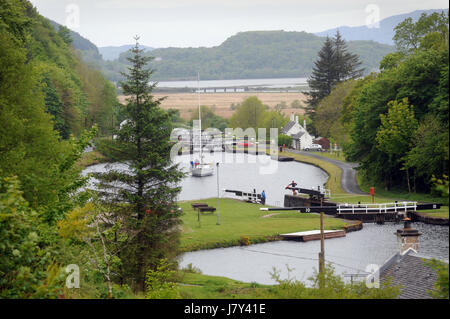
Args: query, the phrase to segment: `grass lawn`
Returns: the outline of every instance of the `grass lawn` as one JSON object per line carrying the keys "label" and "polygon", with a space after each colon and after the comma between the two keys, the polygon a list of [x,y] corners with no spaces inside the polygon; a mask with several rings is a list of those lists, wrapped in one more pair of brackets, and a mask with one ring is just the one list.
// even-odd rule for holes
{"label": "grass lawn", "polygon": [[181,272],[182,276],[181,284],[178,285],[178,287],[180,294],[183,299],[254,299],[265,298],[265,292],[270,289],[270,286],[266,286],[255,283],[244,283],[231,279],[223,277],[209,276],[195,273]]}
{"label": "grass lawn", "polygon": [[448,219],[449,217],[449,206],[442,206],[440,209],[436,210],[423,211],[419,211],[419,214],[422,215],[439,218],[444,218]]}
{"label": "grass lawn", "polygon": [[[183,209],[184,215],[182,216],[183,226],[180,249],[183,251],[189,251],[214,248],[235,246],[240,245],[242,236],[248,237],[251,243],[258,243],[276,239],[279,234],[319,229],[320,225],[318,214],[303,214],[281,213],[277,216],[262,218],[271,212],[263,212],[258,209],[264,206],[226,198],[220,200],[220,219],[221,225],[217,225],[218,219],[218,215],[216,211],[213,215],[201,215],[201,222],[198,221],[198,214],[190,205],[195,202],[201,202],[217,208],[217,198],[201,200],[181,202],[179,206]],[[334,218],[325,218],[325,229],[341,229],[346,223],[342,220]],[[283,219],[281,214],[286,214]]]}

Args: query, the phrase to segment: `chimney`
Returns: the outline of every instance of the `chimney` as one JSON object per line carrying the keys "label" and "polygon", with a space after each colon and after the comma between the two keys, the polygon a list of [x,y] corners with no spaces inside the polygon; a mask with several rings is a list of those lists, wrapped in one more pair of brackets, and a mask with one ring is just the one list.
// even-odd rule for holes
{"label": "chimney", "polygon": [[295,118],[295,121],[298,125],[299,123],[299,118],[297,115]]}
{"label": "chimney", "polygon": [[419,248],[419,236],[421,235],[418,231],[418,230],[411,228],[411,219],[407,217],[403,219],[404,223],[404,228],[402,229],[398,229],[396,233],[398,241],[400,252],[402,254],[403,254],[411,247],[414,251],[418,252]]}
{"label": "chimney", "polygon": [[294,113],[291,113],[290,120],[292,122],[294,122]]}
{"label": "chimney", "polygon": [[305,125],[303,125],[306,132],[307,128],[306,130],[306,119],[305,117],[304,122],[303,124]]}

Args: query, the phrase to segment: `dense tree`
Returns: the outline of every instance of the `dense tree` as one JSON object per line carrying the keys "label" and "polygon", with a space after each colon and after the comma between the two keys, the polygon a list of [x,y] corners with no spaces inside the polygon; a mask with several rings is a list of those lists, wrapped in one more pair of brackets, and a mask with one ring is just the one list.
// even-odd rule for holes
{"label": "dense tree", "polygon": [[339,84],[331,91],[330,95],[320,101],[317,107],[314,124],[317,134],[324,137],[331,137],[340,145],[348,141],[348,132],[345,123],[341,120],[343,111],[344,100],[351,94],[358,82],[355,80],[350,80]]}
{"label": "dense tree", "polygon": [[[222,131],[224,131],[228,124],[228,120],[222,117],[215,114],[213,108],[211,108],[207,106],[201,106],[201,111],[202,119],[201,117],[202,129],[204,130],[208,128],[216,128]],[[191,118],[189,122],[190,126],[193,127],[193,121],[199,119],[199,116],[198,109],[196,109],[191,113]]]}
{"label": "dense tree", "polygon": [[250,97],[245,100],[234,113],[230,120],[230,126],[233,128],[240,128],[244,129],[250,128],[254,128],[255,130],[260,127],[264,127],[263,124],[264,117],[266,110],[265,106],[262,103],[256,96]]}
{"label": "dense tree", "polygon": [[[381,73],[370,76],[360,82],[344,102],[343,120],[350,123],[351,139],[345,150],[349,159],[360,163],[361,170],[365,172],[371,183],[383,182],[386,187],[403,187],[420,191],[430,191],[432,187],[431,180],[433,176],[448,176],[449,165],[448,152],[448,91],[448,36],[448,25],[444,27],[442,20],[448,19],[447,15],[433,14],[429,16],[423,15],[417,24],[407,20],[397,27],[397,40],[418,39],[403,47],[402,51],[386,56],[382,62]],[[415,105],[413,111],[406,105]],[[427,39],[426,45],[423,45],[423,39]],[[412,178],[414,188],[409,184]],[[438,33],[444,36],[434,36]]]}
{"label": "dense tree", "polygon": [[333,87],[336,85],[337,81],[336,75],[338,72],[337,70],[335,50],[333,42],[329,37],[327,37],[321,49],[318,53],[318,57],[314,64],[311,76],[308,80],[308,83],[311,90],[307,93],[308,97],[308,106],[307,111],[309,114],[313,114],[317,105],[320,100],[329,95]]}
{"label": "dense tree", "polygon": [[100,197],[105,207],[109,207],[112,214],[111,219],[122,226],[116,231],[123,240],[117,244],[124,245],[120,255],[122,266],[120,270],[120,280],[131,283],[136,289],[143,291],[146,271],[157,268],[158,260],[165,257],[171,258],[176,254],[179,214],[175,198],[181,189],[177,186],[183,175],[179,170],[177,165],[172,164],[170,156],[171,147],[170,136],[172,128],[169,114],[159,107],[161,100],[154,98],[151,94],[154,86],[149,84],[153,70],[144,68],[150,59],[142,56],[143,51],[136,42],[136,46],[132,49],[131,66],[125,76],[128,81],[121,83],[124,93],[128,96],[126,108],[126,121],[116,133],[118,139],[97,145],[100,149],[116,162],[123,164],[130,169],[125,171],[115,169],[96,175],[100,182],[98,186],[102,190]]}
{"label": "dense tree", "polygon": [[348,46],[346,42],[342,37],[338,30],[333,40],[335,49],[336,79],[337,82],[341,82],[350,79],[354,79],[358,78],[362,76],[364,72],[364,68],[361,68],[362,63],[358,55],[348,51]]}
{"label": "dense tree", "polygon": [[358,55],[349,52],[345,41],[338,31],[333,39],[327,38],[322,48],[318,54],[318,58],[312,73],[308,81],[309,86],[311,90],[307,92],[308,100],[307,112],[311,117],[314,123],[316,114],[317,107],[321,100],[330,95],[331,91],[340,83],[346,80],[360,78],[365,70],[360,68],[361,64]]}
{"label": "dense tree", "polygon": [[440,12],[441,13],[436,12],[429,15],[425,13],[422,14],[418,21],[414,22],[412,18],[408,18],[395,27],[395,34],[393,40],[394,40],[398,50],[405,53],[411,53],[420,48],[424,49],[433,47],[436,48],[445,48],[449,43],[449,32],[448,28],[449,20],[449,13],[444,11]]}

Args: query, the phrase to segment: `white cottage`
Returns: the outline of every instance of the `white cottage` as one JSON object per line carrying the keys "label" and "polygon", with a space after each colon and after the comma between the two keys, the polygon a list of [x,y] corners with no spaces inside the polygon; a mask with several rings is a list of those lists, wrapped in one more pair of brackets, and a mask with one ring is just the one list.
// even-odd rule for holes
{"label": "white cottage", "polygon": [[310,148],[313,143],[313,139],[311,135],[307,132],[306,127],[306,121],[305,119],[303,128],[299,123],[299,119],[296,115],[294,119],[294,114],[292,114],[290,118],[290,122],[282,129],[281,133],[292,137],[292,148],[298,150],[303,150],[307,148]]}

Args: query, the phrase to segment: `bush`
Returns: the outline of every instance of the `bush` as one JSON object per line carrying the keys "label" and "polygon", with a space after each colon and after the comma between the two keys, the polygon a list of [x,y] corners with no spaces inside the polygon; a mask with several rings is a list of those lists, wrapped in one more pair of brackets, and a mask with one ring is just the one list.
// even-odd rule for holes
{"label": "bush", "polygon": [[149,270],[146,275],[146,299],[179,299],[180,295],[178,290],[174,281],[177,273],[170,264],[167,259],[160,260],[156,270]]}
{"label": "bush", "polygon": [[280,134],[278,137],[278,146],[281,146],[286,145],[286,147],[290,147],[292,144],[292,137],[288,136],[289,135]]}

